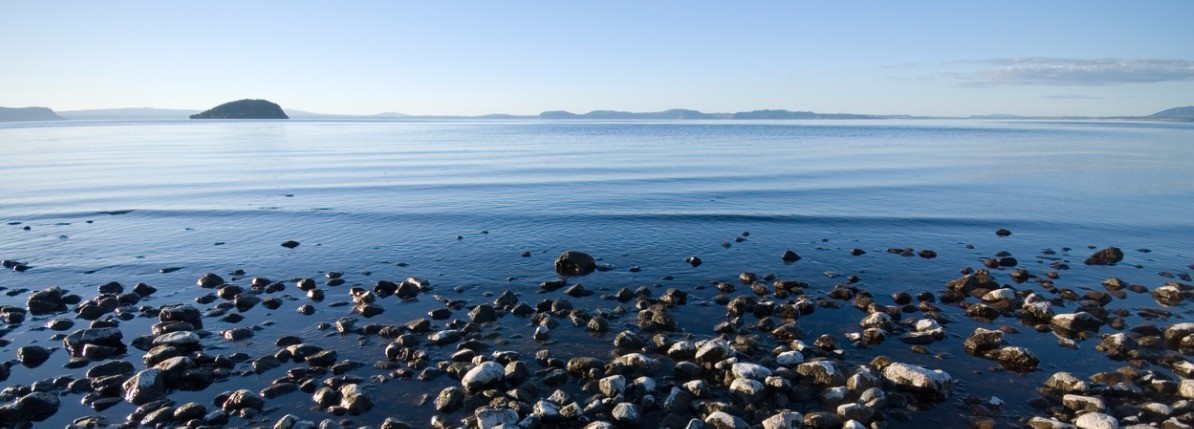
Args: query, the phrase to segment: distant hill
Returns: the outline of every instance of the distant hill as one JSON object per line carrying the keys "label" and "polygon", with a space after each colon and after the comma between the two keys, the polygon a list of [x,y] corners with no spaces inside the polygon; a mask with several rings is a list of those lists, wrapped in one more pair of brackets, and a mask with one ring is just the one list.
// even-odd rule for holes
{"label": "distant hill", "polygon": [[565,111],[551,111],[543,112],[539,115],[539,119],[595,119],[610,120],[643,119],[669,120],[684,119],[720,119],[726,116],[721,114],[708,114],[693,110],[681,109],[672,109],[660,112],[648,112],[642,113],[606,110],[598,110],[583,114],[577,114]]}
{"label": "distant hill", "polygon": [[198,110],[186,109],[133,108],[114,108],[112,109],[100,109],[65,111],[59,112],[64,118],[74,120],[181,120],[199,112]]}
{"label": "distant hill", "polygon": [[1185,106],[1183,107],[1178,107],[1164,110],[1142,118],[1146,119],[1156,120],[1194,122],[1194,106]]}
{"label": "distant hill", "polygon": [[4,107],[0,107],[0,122],[35,121],[43,121],[64,120],[64,118],[58,115],[51,109],[43,107],[8,108]]}
{"label": "distant hill", "polygon": [[266,100],[256,99],[244,99],[236,101],[225,103],[208,110],[190,116],[190,119],[290,119],[279,105]]}
{"label": "distant hill", "polygon": [[731,117],[733,119],[769,119],[773,120],[778,119],[881,119],[886,117],[873,115],[849,114],[824,114],[807,111],[767,110],[756,110],[754,111],[734,113]]}

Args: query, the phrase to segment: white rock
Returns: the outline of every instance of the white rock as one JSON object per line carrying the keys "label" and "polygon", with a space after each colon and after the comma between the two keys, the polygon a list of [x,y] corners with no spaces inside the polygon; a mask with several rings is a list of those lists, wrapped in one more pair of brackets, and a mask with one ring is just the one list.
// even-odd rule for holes
{"label": "white rock", "polygon": [[505,374],[505,370],[503,366],[495,362],[483,362],[467,372],[462,379],[462,384],[466,391],[470,393],[475,393],[485,389],[491,387],[501,381]]}
{"label": "white rock", "polygon": [[659,371],[661,367],[661,362],[657,359],[649,357],[640,353],[631,353],[618,357],[616,361],[623,364],[637,372],[644,374],[651,375]]}
{"label": "white rock", "polygon": [[177,347],[187,347],[199,343],[200,339],[199,335],[197,333],[190,331],[177,331],[160,335],[155,338],[152,343],[154,345],[171,345]]}
{"label": "white rock", "polygon": [[1070,410],[1077,412],[1100,412],[1106,409],[1105,403],[1100,398],[1071,394],[1067,394],[1063,396],[1063,405]]}
{"label": "white rock", "polygon": [[843,424],[842,429],[867,429],[867,427],[862,423],[855,420],[850,420]]}
{"label": "white rock", "polygon": [[748,429],[749,425],[742,419],[724,412],[722,411],[715,411],[705,418],[704,423],[709,426],[715,429]]}
{"label": "white rock", "polygon": [[606,397],[613,398],[623,395],[625,393],[626,383],[626,378],[621,375],[615,375],[600,379],[598,385],[599,389]]}
{"label": "white rock", "polygon": [[1052,418],[1034,417],[1028,421],[1028,426],[1034,429],[1077,429],[1072,425]]}
{"label": "white rock", "polygon": [[1066,372],[1057,372],[1051,376],[1045,381],[1044,386],[1065,393],[1086,393],[1089,389],[1087,384],[1070,373]]}
{"label": "white rock", "polygon": [[1119,422],[1113,417],[1102,413],[1087,413],[1079,416],[1074,420],[1075,426],[1080,429],[1119,429]]}
{"label": "white rock", "polygon": [[760,382],[752,379],[742,378],[734,379],[729,388],[731,392],[744,400],[744,402],[750,403],[760,398],[764,390],[764,385]]}
{"label": "white rock", "polygon": [[776,358],[777,363],[782,366],[789,367],[796,366],[804,362],[804,357],[802,353],[798,351],[786,351],[779,354]]}
{"label": "white rock", "polygon": [[486,407],[481,407],[476,410],[475,414],[480,429],[492,429],[502,425],[513,425],[517,424],[519,420],[518,413],[514,410],[506,408],[497,409]]}
{"label": "white rock", "polygon": [[734,378],[739,379],[744,378],[754,380],[762,380],[772,375],[772,371],[769,369],[761,365],[750,363],[736,363],[732,365],[731,372]]}
{"label": "white rock", "polygon": [[533,406],[533,414],[538,415],[545,421],[554,421],[561,418],[558,405],[552,402],[541,400]]}
{"label": "white rock", "polygon": [[762,423],[763,429],[798,429],[802,426],[803,417],[799,412],[782,411],[764,420]]}
{"label": "white rock", "polygon": [[1189,379],[1185,379],[1180,382],[1179,387],[1179,393],[1181,397],[1188,399],[1194,399],[1194,380]]}
{"label": "white rock", "polygon": [[649,394],[654,393],[657,387],[657,383],[656,380],[650,377],[643,376],[635,379],[632,384],[633,384],[638,392],[645,394]]}
{"label": "white rock", "polygon": [[931,393],[941,396],[947,396],[952,389],[952,376],[940,370],[931,370],[916,366],[896,362],[888,365],[883,369],[882,375],[889,382],[907,389]]}
{"label": "white rock", "polygon": [[915,331],[920,332],[934,332],[943,328],[941,326],[936,320],[930,319],[918,319],[914,325]]}
{"label": "white rock", "polygon": [[860,325],[864,328],[876,328],[888,330],[892,329],[893,322],[890,316],[882,312],[874,312],[865,317],[860,321]]}
{"label": "white rock", "polygon": [[1000,289],[992,290],[983,296],[982,299],[985,302],[992,303],[999,302],[1014,301],[1016,297],[1015,291],[1009,288],[1002,288]]}
{"label": "white rock", "polygon": [[610,415],[616,420],[623,423],[633,424],[639,422],[639,413],[638,406],[634,404],[625,402],[621,402],[615,406]]}

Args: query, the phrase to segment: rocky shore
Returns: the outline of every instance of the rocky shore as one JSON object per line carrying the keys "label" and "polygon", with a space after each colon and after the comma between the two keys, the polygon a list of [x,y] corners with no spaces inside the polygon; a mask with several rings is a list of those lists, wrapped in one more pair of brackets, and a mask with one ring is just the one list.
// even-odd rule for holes
{"label": "rocky shore", "polygon": [[[1033,274],[1010,254],[996,254],[931,290],[871,293],[856,275],[837,277],[834,288],[815,288],[805,280],[743,271],[734,281],[712,279],[703,285],[611,287],[583,284],[591,273],[619,269],[583,252],[567,251],[554,260],[555,277],[532,288],[489,289],[471,296],[418,277],[349,284],[341,273],[277,280],[236,272],[204,275],[195,282],[206,293],[169,303],[146,299],[162,293],[152,285],[109,282],[85,291],[50,286],[32,290],[9,288],[4,293],[25,298],[25,306],[0,306],[0,347],[16,351],[0,368],[0,426],[32,427],[63,411],[65,402],[81,402],[94,413],[71,415],[74,428],[143,427],[404,428],[610,428],[655,427],[696,429],[865,428],[923,425],[926,411],[948,407],[971,427],[1092,428],[1143,427],[1186,428],[1194,424],[1194,324],[1184,317],[1194,293],[1188,274],[1172,274],[1155,286],[1135,285],[1110,276],[1096,289],[1063,286],[1062,274],[1072,262],[1058,257],[1047,271]],[[1043,350],[1026,347],[1028,335],[1051,335],[1059,348],[1094,347],[1114,369],[1094,372],[1050,371],[1031,396],[998,398],[984,385],[965,384],[957,375],[989,361],[991,379],[1046,372]],[[854,321],[847,332],[810,332],[800,321],[827,311]],[[261,312],[294,312],[310,320],[314,330],[273,328]],[[1095,250],[1080,263],[1092,266],[1120,264],[1126,256],[1119,248]],[[5,382],[17,371],[64,372],[26,385]],[[892,247],[884,257],[936,258],[935,250]],[[1115,304],[1129,294],[1150,294],[1156,306],[1125,308]],[[19,330],[34,332],[52,343],[16,344],[4,337]],[[416,404],[401,404],[385,394],[396,384],[420,397]],[[311,304],[334,300],[347,313],[328,318]],[[360,340],[352,350],[320,344],[328,335]],[[412,302],[434,302],[427,314],[409,314],[401,305]],[[41,367],[55,353],[70,356],[62,371]],[[786,264],[802,263],[796,251],[780,249],[774,257]],[[711,321],[712,330],[694,329],[683,322],[695,318]],[[264,354],[242,346],[251,342],[272,344]],[[28,264],[3,261],[19,277]],[[909,361],[920,356],[937,356],[933,366]],[[238,380],[261,376],[272,381],[256,386]],[[962,319],[978,323],[973,329],[955,328]],[[702,263],[699,255],[684,260],[694,268]],[[112,409],[132,410],[113,417]]]}

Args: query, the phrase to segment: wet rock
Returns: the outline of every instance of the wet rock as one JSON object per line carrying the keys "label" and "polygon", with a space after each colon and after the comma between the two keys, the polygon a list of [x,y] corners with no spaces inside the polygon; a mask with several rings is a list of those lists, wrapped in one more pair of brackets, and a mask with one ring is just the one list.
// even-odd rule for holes
{"label": "wet rock", "polygon": [[504,377],[505,371],[503,366],[495,362],[483,362],[470,370],[461,378],[462,385],[467,392],[474,393],[499,385]]}
{"label": "wet rock", "polygon": [[1067,333],[1077,333],[1085,331],[1098,331],[1104,322],[1086,312],[1078,312],[1076,313],[1056,314],[1050,321],[1050,325],[1055,329]]}
{"label": "wet rock", "polygon": [[60,403],[58,397],[51,393],[45,392],[32,392],[22,396],[12,403],[0,407],[0,422],[5,426],[20,427],[19,422],[40,422],[55,414],[58,410]]}
{"label": "wet rock", "polygon": [[731,368],[731,373],[735,379],[740,379],[742,378],[761,381],[772,375],[772,371],[766,367],[757,364],[749,363],[734,363]]}
{"label": "wet rock", "polygon": [[638,353],[631,353],[618,357],[614,362],[625,367],[638,374],[652,375],[658,372],[662,366],[660,360]]}
{"label": "wet rock", "polygon": [[596,264],[594,259],[589,255],[582,252],[569,250],[563,253],[554,261],[556,273],[562,276],[581,276],[589,274],[596,270]]}
{"label": "wet rock", "polygon": [[1087,265],[1111,265],[1122,261],[1124,256],[1123,252],[1118,248],[1112,246],[1100,250],[1094,253],[1083,262]]}
{"label": "wet rock", "polygon": [[[1184,340],[1194,334],[1194,322],[1185,322],[1175,324],[1165,328],[1162,335],[1167,348],[1180,351]],[[1183,353],[1191,354],[1185,351]]]}
{"label": "wet rock", "polygon": [[1072,394],[1067,394],[1062,397],[1062,404],[1069,410],[1081,413],[1088,412],[1101,412],[1105,410],[1106,406],[1103,400],[1095,397]]}
{"label": "wet rock", "polygon": [[288,240],[282,243],[281,242],[281,246],[289,249],[293,249],[299,246],[300,244],[299,242],[292,240]]}
{"label": "wet rock", "polygon": [[443,413],[452,413],[462,406],[465,395],[461,389],[453,386],[443,389],[435,399],[434,404],[436,410]]}
{"label": "wet rock", "polygon": [[1052,389],[1057,392],[1062,393],[1071,393],[1084,394],[1088,392],[1089,387],[1085,382],[1078,378],[1067,372],[1058,372],[1049,377],[1044,383],[1045,387]]}
{"label": "wet rock", "polygon": [[702,341],[696,345],[697,349],[695,355],[697,361],[703,363],[711,363],[719,361],[729,356],[731,352],[729,344],[725,340],[718,338]]}
{"label": "wet rock", "polygon": [[52,352],[52,350],[45,347],[33,345],[25,346],[18,349],[17,354],[18,359],[23,366],[30,368],[35,368],[39,366],[47,360]]}
{"label": "wet rock", "polygon": [[164,376],[162,371],[157,369],[147,369],[139,372],[122,384],[125,400],[131,404],[139,405],[159,399],[165,396],[167,392],[167,388]]}
{"label": "wet rock", "polygon": [[91,345],[108,347],[113,349],[113,351],[122,350],[126,347],[122,341],[123,335],[118,328],[97,328],[89,329],[77,330],[63,339],[63,344],[72,356],[82,356],[85,346]]}
{"label": "wet rock", "polygon": [[67,310],[64,298],[65,292],[59,287],[53,287],[31,293],[27,301],[27,306],[29,313],[36,316],[64,312]]}
{"label": "wet rock", "polygon": [[744,404],[751,404],[758,400],[762,397],[764,390],[764,385],[759,381],[743,378],[733,379],[728,390]]}
{"label": "wet rock", "polygon": [[1002,286],[992,280],[989,271],[985,270],[979,270],[971,274],[968,274],[960,278],[951,281],[946,285],[949,289],[968,294],[976,290],[993,290],[998,289]]}
{"label": "wet rock", "polygon": [[223,278],[213,273],[206,273],[197,280],[196,284],[203,288],[215,288],[226,283]]}
{"label": "wet rock", "polygon": [[882,369],[882,375],[885,380],[898,388],[914,393],[941,398],[947,396],[951,392],[953,381],[950,375],[940,370],[930,370],[922,367],[896,362],[889,364]]}
{"label": "wet rock", "polygon": [[788,250],[783,253],[781,258],[783,262],[790,263],[800,261],[801,257],[793,251]]}
{"label": "wet rock", "polygon": [[256,393],[246,389],[241,389],[231,393],[221,406],[224,411],[231,413],[244,409],[251,409],[259,411],[264,407],[264,399]]}
{"label": "wet rock", "polygon": [[135,367],[129,362],[121,360],[112,360],[94,366],[87,371],[86,376],[89,378],[99,378],[111,376],[122,375],[127,376],[135,373]]}
{"label": "wet rock", "polygon": [[358,384],[348,384],[340,387],[341,397],[340,406],[344,408],[350,415],[358,415],[367,412],[373,408],[374,404],[370,397],[362,390]]}
{"label": "wet rock", "polygon": [[996,358],[1000,364],[1004,367],[1017,372],[1026,372],[1035,371],[1040,361],[1031,351],[1023,347],[1004,347],[999,349]]}
{"label": "wet rock", "polygon": [[801,364],[796,367],[796,372],[802,376],[811,378],[814,384],[821,386],[838,386],[844,384],[845,380],[845,376],[829,361],[815,361],[811,362],[806,362]]}
{"label": "wet rock", "polygon": [[702,264],[702,260],[698,257],[694,256],[692,256],[685,259],[685,262],[689,264],[693,267],[698,267]]}
{"label": "wet rock", "polygon": [[802,353],[798,351],[785,351],[776,356],[776,362],[780,365],[786,367],[794,367],[804,362],[804,357]]}
{"label": "wet rock", "polygon": [[196,328],[203,328],[200,310],[189,304],[179,304],[181,305],[164,306],[159,311],[159,320],[162,322],[184,322],[189,323]]}
{"label": "wet rock", "polygon": [[1174,284],[1168,284],[1155,288],[1152,292],[1154,299],[1159,303],[1171,306],[1175,306],[1181,303],[1183,295],[1181,288]]}
{"label": "wet rock", "polygon": [[497,320],[497,313],[493,306],[486,304],[482,304],[475,307],[469,313],[470,320],[474,323],[488,323]]}
{"label": "wet rock", "polygon": [[1002,345],[1004,340],[1002,331],[994,330],[989,330],[982,328],[976,328],[973,334],[964,341],[964,350],[969,354],[977,356],[986,357],[988,353],[997,349]]}

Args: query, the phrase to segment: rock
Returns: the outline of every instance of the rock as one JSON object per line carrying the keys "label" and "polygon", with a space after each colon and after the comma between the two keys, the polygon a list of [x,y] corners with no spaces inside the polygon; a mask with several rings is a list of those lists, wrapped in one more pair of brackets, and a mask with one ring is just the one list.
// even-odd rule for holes
{"label": "rock", "polygon": [[1093,254],[1083,262],[1087,265],[1111,265],[1119,262],[1123,260],[1124,254],[1120,249],[1112,246],[1099,250]]}
{"label": "rock", "polygon": [[633,425],[639,422],[640,418],[640,412],[638,406],[632,403],[622,402],[616,405],[610,415],[617,421],[624,424]]}
{"label": "rock", "polygon": [[729,390],[734,395],[744,404],[752,404],[761,399],[764,389],[764,385],[760,382],[755,380],[744,378],[737,378],[730,383]]}
{"label": "rock", "polygon": [[976,328],[973,334],[964,341],[964,350],[969,354],[977,356],[986,357],[987,353],[997,349],[1003,344],[1003,332],[996,330],[990,330],[982,328]]}
{"label": "rock", "polygon": [[164,376],[162,371],[157,369],[147,369],[139,372],[122,384],[124,394],[124,398],[127,402],[138,405],[159,399],[165,396],[167,392],[167,388]]}
{"label": "rock", "polygon": [[1029,349],[1022,347],[1004,347],[999,349],[996,358],[1001,365],[1006,368],[1018,372],[1026,372],[1035,371],[1040,361]]}
{"label": "rock", "polygon": [[61,401],[54,394],[47,392],[32,392],[22,396],[11,404],[0,407],[0,420],[6,427],[10,424],[14,427],[21,427],[17,422],[27,422],[31,421],[40,422],[55,414],[58,410]]}
{"label": "rock", "polygon": [[1085,382],[1067,372],[1058,372],[1049,377],[1044,383],[1045,387],[1052,389],[1060,393],[1086,393],[1089,388]]}
{"label": "rock", "polygon": [[1065,333],[1078,333],[1084,331],[1093,331],[1097,332],[1103,324],[1103,321],[1086,312],[1079,312],[1075,313],[1057,314],[1050,321],[1050,325],[1055,329]]}
{"label": "rock", "polygon": [[52,350],[41,346],[29,345],[18,348],[17,356],[21,364],[29,368],[35,368],[39,366],[47,360],[52,352]]}
{"label": "rock", "polygon": [[660,370],[662,363],[657,359],[638,353],[630,353],[619,357],[614,361],[630,369],[635,373],[647,375],[653,375]]}
{"label": "rock", "polygon": [[224,411],[231,413],[243,409],[253,409],[261,412],[265,402],[263,398],[256,393],[246,389],[241,389],[232,393],[223,403],[221,407]]}
{"label": "rock", "polygon": [[472,323],[488,323],[497,320],[497,313],[494,307],[488,304],[480,304],[473,308],[468,314]]}
{"label": "rock", "polygon": [[1182,292],[1180,288],[1173,284],[1167,284],[1156,288],[1152,292],[1153,297],[1158,302],[1170,306],[1175,306],[1181,303],[1182,297]]}
{"label": "rock", "polygon": [[562,276],[581,276],[589,274],[596,270],[596,264],[594,259],[589,255],[582,252],[569,250],[560,255],[555,261],[555,269],[558,274]]}
{"label": "rock", "polygon": [[1052,418],[1034,417],[1028,421],[1028,426],[1033,429],[1076,429],[1075,426]]}
{"label": "rock", "polygon": [[86,376],[89,378],[99,378],[117,375],[122,375],[127,376],[135,373],[135,367],[129,362],[121,360],[112,360],[94,366],[87,371]]}
{"label": "rock", "polygon": [[65,312],[67,309],[64,300],[64,291],[59,287],[56,286],[31,293],[27,301],[27,307],[30,314],[37,316]]}
{"label": "rock", "polygon": [[685,259],[685,262],[689,264],[693,267],[698,267],[702,264],[702,260],[698,257],[696,256],[692,256]]}
{"label": "rock", "polygon": [[452,386],[442,390],[434,401],[434,405],[437,411],[444,413],[452,413],[462,406],[465,395],[463,391],[460,388]]}
{"label": "rock", "polygon": [[722,411],[715,411],[707,416],[704,421],[707,426],[713,429],[749,429],[750,425],[745,420]]}
{"label": "rock", "polygon": [[719,338],[698,342],[695,357],[698,362],[705,363],[711,363],[719,361],[729,356],[730,352],[729,344],[724,340]]}
{"label": "rock", "polygon": [[1105,403],[1100,399],[1095,397],[1072,394],[1067,394],[1062,397],[1062,404],[1068,409],[1079,413],[1092,412],[1103,412],[1106,408]]}
{"label": "rock", "polygon": [[196,328],[202,328],[201,314],[197,308],[189,304],[183,304],[179,305],[165,306],[159,310],[159,318],[161,322],[185,322],[189,323]]}
{"label": "rock", "polygon": [[731,372],[734,378],[739,379],[745,378],[746,379],[761,381],[772,375],[772,371],[765,367],[757,364],[749,363],[734,363],[731,368]]}
{"label": "rock", "polygon": [[882,369],[882,377],[896,387],[915,393],[941,398],[948,396],[952,389],[952,376],[940,370],[931,370],[920,367],[897,362],[892,362]]}
{"label": "rock", "polygon": [[779,354],[776,358],[776,362],[780,365],[786,367],[794,367],[804,362],[804,357],[802,353],[798,351],[786,351]]}
{"label": "rock", "polygon": [[344,408],[350,415],[358,415],[367,412],[373,408],[374,404],[368,395],[362,390],[358,384],[348,384],[340,387],[341,397],[341,401],[340,406]]}
{"label": "rock", "polygon": [[822,361],[805,362],[796,367],[796,372],[803,376],[811,378],[813,383],[819,386],[836,386],[844,384],[845,380],[844,376],[831,362],[822,360]]}
{"label": "rock", "polygon": [[172,346],[181,349],[190,349],[198,346],[201,339],[199,335],[192,331],[177,331],[163,334],[154,338],[152,342],[153,346]]}
{"label": "rock", "polygon": [[482,407],[477,409],[474,414],[477,420],[478,429],[492,429],[502,425],[506,425],[510,427],[517,424],[519,420],[517,411],[507,408],[498,408]]}
{"label": "rock", "polygon": [[982,296],[982,301],[989,303],[1011,303],[1015,301],[1017,297],[1015,291],[1009,288],[1000,288],[991,291]]}
{"label": "rock", "polygon": [[206,273],[197,280],[196,284],[203,288],[215,288],[226,283],[223,278],[213,273]]}
{"label": "rock", "polygon": [[800,429],[803,421],[803,417],[799,412],[786,411],[782,411],[767,418],[762,421],[762,425],[764,429]]}
{"label": "rock", "polygon": [[786,250],[783,254],[781,258],[784,263],[790,263],[800,261],[801,257],[791,250]]}
{"label": "rock", "polygon": [[860,321],[860,325],[864,328],[874,328],[888,330],[892,329],[894,322],[890,316],[883,312],[874,312],[869,314]]}
{"label": "rock", "polygon": [[289,249],[293,249],[299,246],[300,244],[299,242],[292,240],[287,240],[281,244],[281,246]]}
{"label": "rock", "polygon": [[1173,350],[1180,350],[1183,339],[1193,334],[1194,334],[1194,322],[1183,322],[1166,327],[1162,334],[1166,347]]}
{"label": "rock", "polygon": [[1078,416],[1074,421],[1074,425],[1080,429],[1119,429],[1119,422],[1113,417],[1109,415],[1101,413],[1088,413]]}
{"label": "rock", "polygon": [[461,380],[464,390],[470,393],[476,393],[500,384],[505,374],[505,370],[503,366],[495,362],[483,362],[468,371]]}
{"label": "rock", "polygon": [[598,383],[598,387],[601,393],[607,397],[612,398],[616,398],[624,394],[626,386],[626,378],[621,375],[615,375],[603,378]]}

